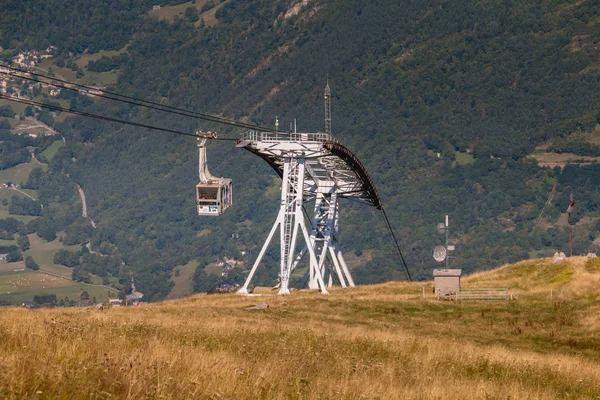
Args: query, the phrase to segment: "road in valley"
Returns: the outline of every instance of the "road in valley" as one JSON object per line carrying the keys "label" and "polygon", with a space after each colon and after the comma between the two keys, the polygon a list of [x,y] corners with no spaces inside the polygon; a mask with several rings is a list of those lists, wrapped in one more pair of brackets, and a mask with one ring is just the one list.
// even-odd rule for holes
{"label": "road in valley", "polygon": [[82,216],[87,219],[89,219],[90,222],[93,228],[96,228],[96,225],[94,221],[90,218],[88,218],[87,210],[87,206],[85,194],[83,190],[80,186],[81,185],[77,184],[77,188],[82,202]]}

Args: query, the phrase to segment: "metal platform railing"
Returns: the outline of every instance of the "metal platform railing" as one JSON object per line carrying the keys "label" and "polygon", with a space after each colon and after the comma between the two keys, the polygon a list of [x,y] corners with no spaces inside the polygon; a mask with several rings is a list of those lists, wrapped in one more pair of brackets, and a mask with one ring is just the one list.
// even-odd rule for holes
{"label": "metal platform railing", "polygon": [[323,142],[331,140],[331,135],[319,132],[315,133],[301,133],[279,132],[261,132],[250,130],[243,134],[242,140],[249,141],[259,141],[267,143],[294,142],[302,142],[306,141],[313,142]]}

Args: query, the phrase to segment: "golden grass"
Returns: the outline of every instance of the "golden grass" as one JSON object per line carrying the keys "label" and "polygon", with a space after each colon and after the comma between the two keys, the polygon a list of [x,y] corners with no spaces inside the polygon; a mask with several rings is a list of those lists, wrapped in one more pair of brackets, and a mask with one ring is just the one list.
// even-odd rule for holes
{"label": "golden grass", "polygon": [[[298,291],[289,296],[244,297],[236,295],[201,295],[139,307],[96,309],[0,309],[0,398],[79,398],[322,399],[368,399],[565,398],[591,399],[600,397],[600,306],[597,289],[585,282],[600,272],[590,272],[585,258],[575,258],[558,265],[542,259],[464,278],[470,284],[520,283],[519,300],[500,302],[438,302],[431,297],[431,283],[391,283],[347,289],[333,289],[328,297],[312,291]],[[269,309],[248,311],[244,307],[266,301]],[[561,291],[561,298],[549,300],[548,289]],[[421,299],[422,286],[427,296]]]}
{"label": "golden grass", "polygon": [[523,261],[515,264],[507,265],[491,271],[476,273],[464,278],[462,282],[463,286],[494,287],[509,287],[513,293],[538,293],[547,292],[551,289],[556,293],[569,297],[600,295],[600,262],[586,257],[572,257],[565,261],[555,263],[549,258]]}
{"label": "golden grass", "polygon": [[[600,370],[598,357],[582,355],[578,352],[542,351],[527,343],[507,344],[500,340],[512,335],[508,330],[510,324],[497,317],[497,326],[506,325],[502,333],[494,332],[495,340],[485,343],[464,335],[466,331],[479,330],[483,336],[490,319],[480,313],[500,316],[512,307],[511,302],[494,305],[475,303],[461,305],[408,298],[413,293],[404,293],[409,286],[388,284],[351,291],[336,290],[328,298],[313,292],[298,292],[289,297],[246,298],[233,295],[199,296],[136,308],[113,308],[100,312],[89,309],[24,310],[0,309],[0,395],[4,398],[44,397],[51,398],[267,398],[271,399],[368,398],[440,398],[595,398],[600,395]],[[265,300],[271,307],[263,311],[246,311],[243,307]],[[556,309],[549,301],[545,308]],[[444,333],[442,326],[453,327]]]}

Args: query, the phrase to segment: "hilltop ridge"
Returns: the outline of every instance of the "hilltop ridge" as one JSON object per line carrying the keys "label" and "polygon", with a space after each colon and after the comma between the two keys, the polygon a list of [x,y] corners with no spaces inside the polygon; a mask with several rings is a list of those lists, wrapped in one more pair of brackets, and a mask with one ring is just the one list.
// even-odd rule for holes
{"label": "hilltop ridge", "polygon": [[548,258],[529,260],[507,265],[488,271],[475,273],[465,277],[462,281],[465,286],[477,286],[481,287],[496,286],[507,287],[517,293],[535,294],[547,292],[552,289],[557,293],[561,293],[568,297],[589,296],[596,296],[600,294],[600,259],[581,256],[574,256],[562,261],[554,262],[552,258]]}

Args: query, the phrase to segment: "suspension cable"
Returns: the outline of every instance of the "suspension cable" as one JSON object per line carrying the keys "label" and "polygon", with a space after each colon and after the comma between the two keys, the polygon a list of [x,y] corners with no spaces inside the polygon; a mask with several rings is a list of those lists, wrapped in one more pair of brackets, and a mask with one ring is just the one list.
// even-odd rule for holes
{"label": "suspension cable", "polygon": [[384,208],[382,206],[381,212],[385,222],[387,228],[391,235],[393,245],[403,265],[405,274],[409,281],[413,281],[409,270],[402,253],[399,246],[395,235],[389,220]]}
{"label": "suspension cable", "polygon": [[[85,89],[87,94],[132,105],[140,106],[169,113],[206,120],[212,122],[248,129],[254,129],[269,132],[275,132],[276,130],[272,128],[241,122],[231,119],[212,115],[204,113],[195,112],[183,109],[133,97],[76,83],[42,74],[40,74],[17,68],[0,63],[0,67],[23,74],[27,74],[32,76],[17,75],[0,70],[0,74],[11,76],[17,78],[40,83],[67,90],[78,92],[82,89]],[[43,78],[50,81],[41,80],[33,77]]]}
{"label": "suspension cable", "polygon": [[[58,106],[44,103],[40,103],[35,101],[10,97],[0,93],[0,99],[3,99],[14,102],[44,108],[55,111],[59,111],[81,116],[87,117],[128,125],[161,131],[170,133],[198,138],[199,136],[196,134],[165,128],[158,127],[150,125],[103,116],[86,112],[65,108]],[[235,141],[238,139],[232,138],[208,138],[211,140]]]}

